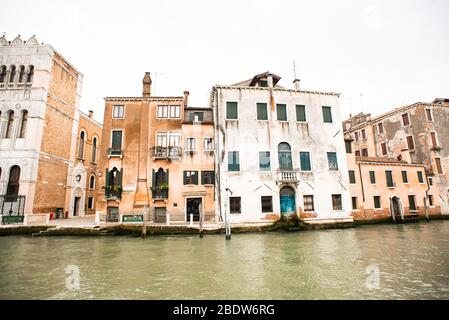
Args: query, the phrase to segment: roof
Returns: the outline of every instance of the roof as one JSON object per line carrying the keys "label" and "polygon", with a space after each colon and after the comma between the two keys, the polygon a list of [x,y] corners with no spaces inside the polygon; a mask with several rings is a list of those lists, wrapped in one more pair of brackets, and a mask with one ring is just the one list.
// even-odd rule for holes
{"label": "roof", "polygon": [[385,164],[392,164],[410,166],[425,166],[422,164],[412,164],[407,162],[403,160],[399,160],[395,158],[389,157],[359,157],[355,156],[356,162],[372,163]]}
{"label": "roof", "polygon": [[273,86],[278,87],[277,84],[281,78],[280,76],[273,74],[268,71],[266,71],[266,72],[255,75],[253,78],[240,82],[230,85],[233,86],[248,86],[252,87],[256,85],[260,79],[265,78],[269,75],[272,75],[273,79]]}

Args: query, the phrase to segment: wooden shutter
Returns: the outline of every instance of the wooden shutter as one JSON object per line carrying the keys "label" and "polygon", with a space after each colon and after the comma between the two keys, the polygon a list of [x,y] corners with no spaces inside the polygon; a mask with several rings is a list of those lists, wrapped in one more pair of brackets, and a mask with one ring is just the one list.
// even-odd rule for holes
{"label": "wooden shutter", "polygon": [[105,184],[106,186],[110,185],[110,180],[109,171],[110,170],[106,169]]}

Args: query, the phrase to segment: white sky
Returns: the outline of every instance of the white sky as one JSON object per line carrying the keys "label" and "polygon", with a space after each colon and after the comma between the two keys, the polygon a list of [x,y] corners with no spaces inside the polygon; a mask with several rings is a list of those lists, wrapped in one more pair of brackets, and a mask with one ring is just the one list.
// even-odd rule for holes
{"label": "white sky", "polygon": [[104,96],[141,96],[141,81],[145,71],[151,72],[155,94],[180,96],[185,89],[190,91],[189,105],[207,106],[211,87],[215,84],[229,84],[241,81],[268,70],[281,76],[280,86],[292,87],[293,73],[293,59],[303,89],[341,92],[341,106],[343,118],[361,111],[378,114],[398,106],[419,101],[431,102],[435,97],[449,97],[449,0],[372,1],[276,1],[272,0],[182,1],[157,0],[153,1],[45,0],[0,0],[0,32],[5,32],[10,41],[19,33],[25,41],[34,33],[40,42],[48,42],[84,74],[84,79],[81,104],[83,110],[93,109],[97,120],[103,120]]}

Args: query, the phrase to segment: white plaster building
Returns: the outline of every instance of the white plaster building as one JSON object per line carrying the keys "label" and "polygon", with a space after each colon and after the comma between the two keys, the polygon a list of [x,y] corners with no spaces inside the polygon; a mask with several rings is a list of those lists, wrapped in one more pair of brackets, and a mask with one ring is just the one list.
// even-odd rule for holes
{"label": "white plaster building", "polygon": [[[341,124],[338,94],[330,92],[316,92],[300,90],[298,80],[294,81],[294,89],[287,89],[278,85],[279,76],[267,72],[255,76],[251,79],[232,85],[215,85],[211,93],[211,105],[214,109],[216,146],[216,181],[217,185],[216,200],[216,208],[223,219],[227,208],[232,222],[247,222],[278,219],[281,214],[289,214],[296,212],[305,223],[319,223],[352,222],[350,215],[350,200],[344,142]],[[227,195],[227,188],[232,194]]]}

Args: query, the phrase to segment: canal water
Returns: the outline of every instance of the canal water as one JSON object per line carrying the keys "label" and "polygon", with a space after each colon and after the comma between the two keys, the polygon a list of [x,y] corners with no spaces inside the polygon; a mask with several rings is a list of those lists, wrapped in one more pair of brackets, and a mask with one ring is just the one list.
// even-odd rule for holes
{"label": "canal water", "polygon": [[201,239],[196,236],[156,236],[145,239],[130,237],[30,237],[12,236],[0,238],[0,299],[449,299],[449,221],[436,221],[431,223],[367,226],[349,229],[313,231],[290,233],[275,232],[252,234],[234,234],[231,241],[226,241],[224,235],[209,235]]}

